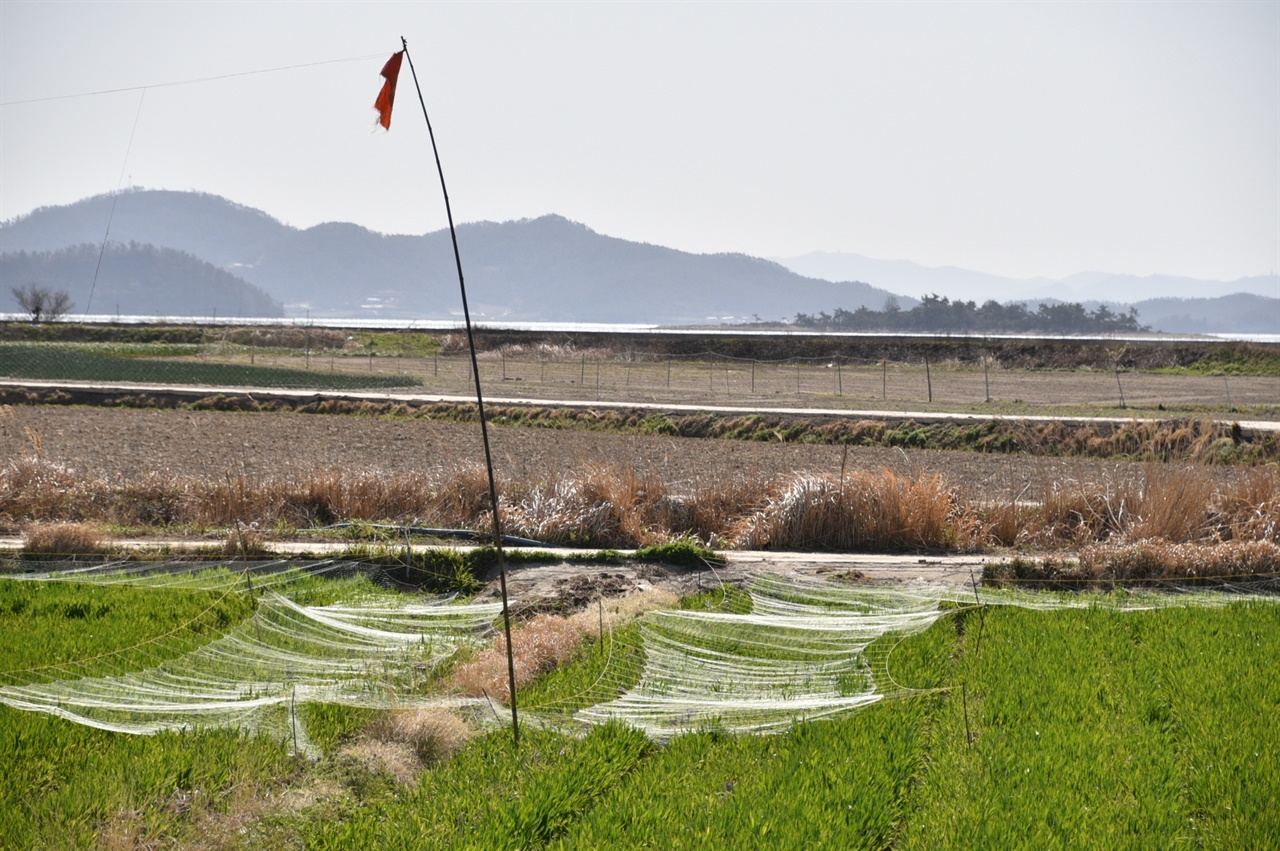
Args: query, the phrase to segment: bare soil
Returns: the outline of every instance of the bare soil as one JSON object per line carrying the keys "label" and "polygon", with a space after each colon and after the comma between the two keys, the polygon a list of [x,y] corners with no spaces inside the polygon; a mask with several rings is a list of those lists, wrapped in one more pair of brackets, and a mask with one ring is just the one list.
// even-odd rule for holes
{"label": "bare soil", "polygon": [[[292,413],[250,413],[13,405],[0,420],[0,463],[37,454],[88,475],[123,478],[154,472],[215,478],[230,476],[264,479],[302,477],[324,470],[380,471],[428,470],[484,461],[480,432],[476,425]],[[1144,465],[1131,462],[880,448],[848,448],[824,445],[765,443],[490,426],[491,448],[499,477],[543,482],[562,472],[583,470],[593,465],[630,467],[642,474],[655,476],[677,492],[708,484],[746,478],[772,479],[804,471],[837,473],[842,469],[888,470],[914,476],[941,474],[952,484],[992,500],[1038,500],[1055,486],[1128,480],[1143,475]],[[1236,474],[1229,468],[1214,471],[1225,480]]]}

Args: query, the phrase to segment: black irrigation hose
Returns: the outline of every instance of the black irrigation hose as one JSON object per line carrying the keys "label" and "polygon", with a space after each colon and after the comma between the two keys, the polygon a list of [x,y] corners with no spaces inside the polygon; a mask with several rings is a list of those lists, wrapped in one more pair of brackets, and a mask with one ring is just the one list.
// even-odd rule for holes
{"label": "black irrigation hose", "polygon": [[[393,530],[402,534],[409,534],[466,539],[480,542],[491,541],[493,535],[462,529],[445,529],[389,524],[375,524],[344,522],[318,528],[322,531],[356,527],[383,530]],[[502,535],[503,544],[528,547],[553,548],[560,545],[549,544],[534,540],[506,535]]]}

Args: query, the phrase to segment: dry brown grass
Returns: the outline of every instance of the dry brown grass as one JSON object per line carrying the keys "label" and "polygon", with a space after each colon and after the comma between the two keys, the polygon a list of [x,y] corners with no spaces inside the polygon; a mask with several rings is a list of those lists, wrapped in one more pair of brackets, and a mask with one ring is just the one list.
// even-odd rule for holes
{"label": "dry brown grass", "polygon": [[856,471],[843,477],[802,475],[789,480],[763,508],[739,524],[731,539],[739,546],[752,549],[815,549],[857,551],[898,551],[959,548],[966,549],[975,544],[976,527],[960,508],[956,493],[946,485],[941,476],[906,478],[884,468],[878,472]]}
{"label": "dry brown grass", "polygon": [[[1280,468],[1274,465],[1241,470],[1226,478],[1197,466],[1152,463],[1130,478],[1100,482],[1063,480],[1038,503],[987,503],[981,494],[963,494],[939,475],[858,470],[842,476],[801,473],[781,479],[746,476],[725,482],[695,482],[687,496],[673,495],[661,479],[624,467],[595,464],[563,472],[550,481],[506,480],[499,482],[506,532],[551,543],[604,547],[641,547],[690,536],[717,547],[870,551],[958,550],[1012,546],[1056,550],[1098,543],[1157,539],[1180,542],[1280,539]],[[0,471],[0,529],[13,534],[36,524],[89,522],[160,528],[186,525],[208,529],[324,526],[344,520],[385,521],[489,531],[491,524],[488,478],[478,464],[403,473],[327,470],[297,480],[226,475],[215,479],[154,473],[123,481],[83,475],[63,465],[33,456],[9,461]]]}
{"label": "dry brown grass", "polygon": [[341,755],[354,759],[369,769],[387,771],[403,785],[411,785],[424,769],[448,759],[461,750],[473,733],[472,728],[458,716],[444,710],[417,708],[388,712],[371,722],[357,739],[340,750]]}
{"label": "dry brown grass", "polygon": [[100,555],[109,551],[109,545],[100,529],[95,524],[79,523],[48,523],[29,526],[24,535],[23,551],[30,554],[71,556],[76,555]]}
{"label": "dry brown grass", "polygon": [[665,484],[655,476],[638,474],[632,467],[619,468],[593,465],[580,473],[562,475],[549,484],[528,488],[521,497],[504,507],[505,526],[510,533],[550,543],[613,547],[636,547],[669,539],[673,528],[682,524],[687,511],[681,503],[669,497]]}
{"label": "dry brown grass", "polygon": [[[556,615],[539,614],[512,631],[513,658],[517,690],[537,676],[570,659],[586,634],[584,625]],[[476,658],[458,667],[451,677],[451,685],[462,694],[474,697],[487,696],[497,700],[510,701],[506,637],[500,634],[494,646],[478,654]]]}
{"label": "dry brown grass", "polygon": [[693,536],[714,547],[730,545],[727,538],[729,532],[766,505],[771,483],[762,476],[741,476],[728,481],[704,483],[697,487],[687,500],[687,521],[673,531]]}
{"label": "dry brown grass", "polygon": [[[649,588],[618,597],[604,600],[599,608],[589,607],[566,617],[542,613],[513,628],[514,664],[517,691],[537,676],[570,660],[584,640],[599,637],[602,624],[606,632],[614,630],[652,609],[673,607],[680,596],[670,589]],[[485,696],[506,702],[510,698],[505,636],[499,634],[495,644],[455,670],[450,678],[451,690],[473,697]]]}
{"label": "dry brown grass", "polygon": [[1080,589],[1088,586],[1149,583],[1183,585],[1213,584],[1252,579],[1273,581],[1280,576],[1280,544],[1266,540],[1207,543],[1175,543],[1160,538],[1125,542],[1094,544],[1081,548],[1077,560],[1050,557],[1035,560],[1017,559],[984,567],[984,579],[996,582]]}
{"label": "dry brown grass", "polygon": [[1097,544],[1083,548],[1079,554],[1079,568],[1083,578],[1128,580],[1157,579],[1193,580],[1237,578],[1280,574],[1280,546],[1271,541],[1231,541],[1215,544],[1177,543],[1162,539],[1145,539],[1127,543]]}

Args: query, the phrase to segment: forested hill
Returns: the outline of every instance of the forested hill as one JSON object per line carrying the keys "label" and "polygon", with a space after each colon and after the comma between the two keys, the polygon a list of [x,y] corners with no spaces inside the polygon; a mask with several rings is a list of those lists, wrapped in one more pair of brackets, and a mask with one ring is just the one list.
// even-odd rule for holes
{"label": "forested hill", "polygon": [[[527,220],[460,225],[458,235],[473,313],[480,319],[689,324],[749,319],[782,320],[799,311],[816,311],[833,304],[880,307],[892,293],[858,282],[835,283],[803,277],[776,263],[740,254],[697,254],[605,236],[557,215]],[[386,236],[349,223],[330,223],[300,230],[217,196],[190,192],[136,191],[119,194],[111,227],[112,239],[180,250],[241,277],[285,304],[287,314],[450,319],[460,311],[455,268],[447,230],[416,236]],[[82,243],[101,243],[113,198],[100,195],[68,206],[43,208],[0,226],[0,251],[53,251]],[[900,296],[906,307],[916,302]]]}
{"label": "forested hill", "polygon": [[100,246],[87,243],[54,251],[19,251],[0,255],[0,279],[9,285],[0,290],[0,312],[21,312],[11,287],[33,284],[55,291],[65,291],[72,297],[73,313],[119,314],[175,316],[283,317],[282,305],[253,284],[179,250],[132,243],[127,245],[109,244],[99,262]]}
{"label": "forested hill", "polygon": [[837,308],[829,315],[823,312],[817,316],[798,314],[793,322],[797,327],[845,331],[895,331],[925,333],[1009,333],[1098,334],[1135,332],[1149,329],[1139,324],[1137,308],[1130,308],[1128,312],[1118,312],[1101,303],[1090,312],[1082,303],[1042,302],[1035,311],[1016,301],[1005,306],[991,299],[980,306],[971,301],[952,301],[946,297],[928,295],[914,308],[905,311],[893,302],[880,311],[861,308],[851,311]]}

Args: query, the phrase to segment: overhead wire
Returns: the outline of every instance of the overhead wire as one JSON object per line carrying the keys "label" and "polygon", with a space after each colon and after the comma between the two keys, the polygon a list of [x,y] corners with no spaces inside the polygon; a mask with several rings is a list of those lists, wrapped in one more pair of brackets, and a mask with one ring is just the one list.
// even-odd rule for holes
{"label": "overhead wire", "polygon": [[37,103],[76,98],[129,92],[143,90],[201,84],[235,78],[249,76],[295,70],[332,64],[361,61],[365,61],[385,56],[384,52],[344,58],[327,60],[217,75],[205,77],[124,87],[0,102],[0,107]]}

